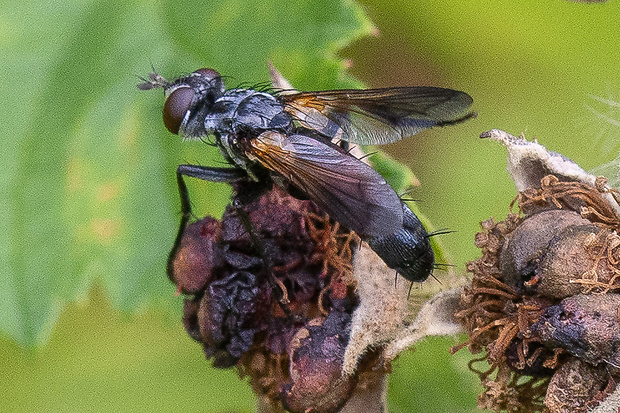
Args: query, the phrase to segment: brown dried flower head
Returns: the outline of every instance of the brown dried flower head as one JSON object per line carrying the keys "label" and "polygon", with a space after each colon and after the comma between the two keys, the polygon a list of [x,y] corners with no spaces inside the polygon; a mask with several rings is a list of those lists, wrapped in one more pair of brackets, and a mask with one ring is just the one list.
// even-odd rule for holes
{"label": "brown dried flower head", "polygon": [[[395,275],[376,254],[355,235],[323,215],[311,201],[296,199],[275,186],[236,209],[230,205],[220,221],[208,217],[188,225],[177,248],[173,251],[169,267],[170,277],[185,297],[183,323],[189,335],[202,344],[206,356],[219,368],[237,367],[243,376],[247,376],[267,411],[316,412],[356,411],[360,398],[373,394],[368,411],[380,411],[384,408],[385,376],[390,370],[390,361],[426,334],[440,334],[454,326],[438,323],[436,313],[427,309],[423,320],[412,324],[413,314],[409,299],[409,284],[401,280],[395,285]],[[236,184],[235,193],[246,194],[243,184]],[[374,389],[374,394],[359,389]]]}
{"label": "brown dried flower head", "polygon": [[541,145],[511,136],[501,131],[492,131],[482,136],[502,141],[509,149],[509,169],[520,192],[517,198],[520,214],[509,214],[503,222],[489,220],[482,223],[482,231],[476,235],[476,244],[482,251],[482,257],[467,264],[467,269],[473,276],[471,284],[463,290],[460,310],[457,314],[469,334],[469,339],[452,351],[467,346],[472,353],[487,352],[478,362],[486,359],[490,367],[478,372],[485,389],[479,400],[479,407],[499,411],[524,412],[546,411],[555,412],[586,412],[600,404],[615,390],[615,384],[620,378],[619,361],[620,329],[619,315],[620,301],[620,238],[617,233],[620,223],[617,203],[611,202],[607,188],[594,185],[595,179],[565,157],[545,150]]}

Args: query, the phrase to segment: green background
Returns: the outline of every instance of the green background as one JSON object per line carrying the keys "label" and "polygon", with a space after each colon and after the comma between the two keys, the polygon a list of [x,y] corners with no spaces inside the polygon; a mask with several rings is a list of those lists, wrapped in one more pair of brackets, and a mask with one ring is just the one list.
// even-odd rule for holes
{"label": "green background", "polygon": [[[250,387],[239,381],[233,371],[212,370],[198,346],[186,336],[179,323],[182,301],[164,275],[165,258],[175,234],[179,209],[173,172],[179,162],[215,165],[222,159],[202,143],[184,143],[164,130],[161,120],[162,93],[137,91],[135,84],[154,67],[168,78],[206,66],[232,77],[228,84],[269,80],[265,62],[269,58],[297,88],[311,90],[356,86],[436,85],[464,90],[473,96],[479,117],[460,126],[429,131],[383,149],[411,167],[422,184],[411,193],[435,227],[457,231],[441,238],[458,271],[479,254],[472,241],[482,219],[504,216],[516,192],[505,169],[505,151],[501,146],[477,139],[480,133],[495,127],[526,136],[568,156],[587,169],[612,160],[620,149],[617,126],[620,110],[593,97],[619,101],[620,42],[618,37],[619,3],[589,4],[556,0],[490,1],[301,1],[297,2],[257,1],[86,1],[23,2],[6,0],[0,5],[0,88],[3,97],[0,190],[0,352],[0,411],[80,412],[253,411]],[[430,339],[398,360],[390,384],[390,412],[475,412],[477,378],[466,370],[467,353],[447,356],[447,349],[456,339]],[[200,213],[220,214],[230,195],[225,185],[193,183],[189,191],[210,194],[195,202]]]}

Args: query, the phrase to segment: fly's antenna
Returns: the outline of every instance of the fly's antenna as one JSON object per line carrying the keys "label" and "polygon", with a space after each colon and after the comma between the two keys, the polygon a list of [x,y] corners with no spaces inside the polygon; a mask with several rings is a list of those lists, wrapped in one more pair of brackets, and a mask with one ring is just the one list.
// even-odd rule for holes
{"label": "fly's antenna", "polygon": [[142,76],[137,76],[142,82],[137,85],[139,90],[149,90],[157,88],[166,88],[172,84],[162,76],[155,72],[153,67],[153,72],[149,73],[148,78],[140,77]]}

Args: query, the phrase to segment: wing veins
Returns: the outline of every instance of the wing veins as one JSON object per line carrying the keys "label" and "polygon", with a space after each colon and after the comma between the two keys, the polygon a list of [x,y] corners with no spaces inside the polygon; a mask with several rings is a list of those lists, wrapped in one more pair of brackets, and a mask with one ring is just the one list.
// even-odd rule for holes
{"label": "wing veins", "polygon": [[267,168],[278,173],[308,195],[323,210],[343,225],[363,235],[376,235],[394,232],[402,227],[402,210],[399,197],[378,173],[359,160],[311,138],[303,135],[294,135],[287,137],[271,130],[260,136],[268,134],[268,139],[257,138],[252,143],[251,157]]}

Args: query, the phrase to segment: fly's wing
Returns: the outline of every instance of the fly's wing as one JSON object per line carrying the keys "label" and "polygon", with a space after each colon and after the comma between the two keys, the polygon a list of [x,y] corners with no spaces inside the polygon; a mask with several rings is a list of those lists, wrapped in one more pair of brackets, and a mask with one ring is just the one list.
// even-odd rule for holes
{"label": "fly's wing", "polygon": [[365,145],[391,143],[410,136],[430,127],[456,123],[475,116],[474,112],[464,114],[474,101],[467,93],[454,90],[434,87],[396,87],[392,88],[360,90],[340,90],[284,94],[280,97],[285,105],[285,109],[299,121],[301,126],[312,129],[325,136]]}
{"label": "fly's wing", "polygon": [[384,179],[373,169],[356,158],[340,152],[336,149],[304,135],[297,134],[288,136],[272,131],[267,131],[251,141],[246,153],[249,158],[256,161],[285,178],[301,190],[325,212],[341,224],[363,236],[375,236],[391,234],[403,227],[403,216],[400,198]]}

